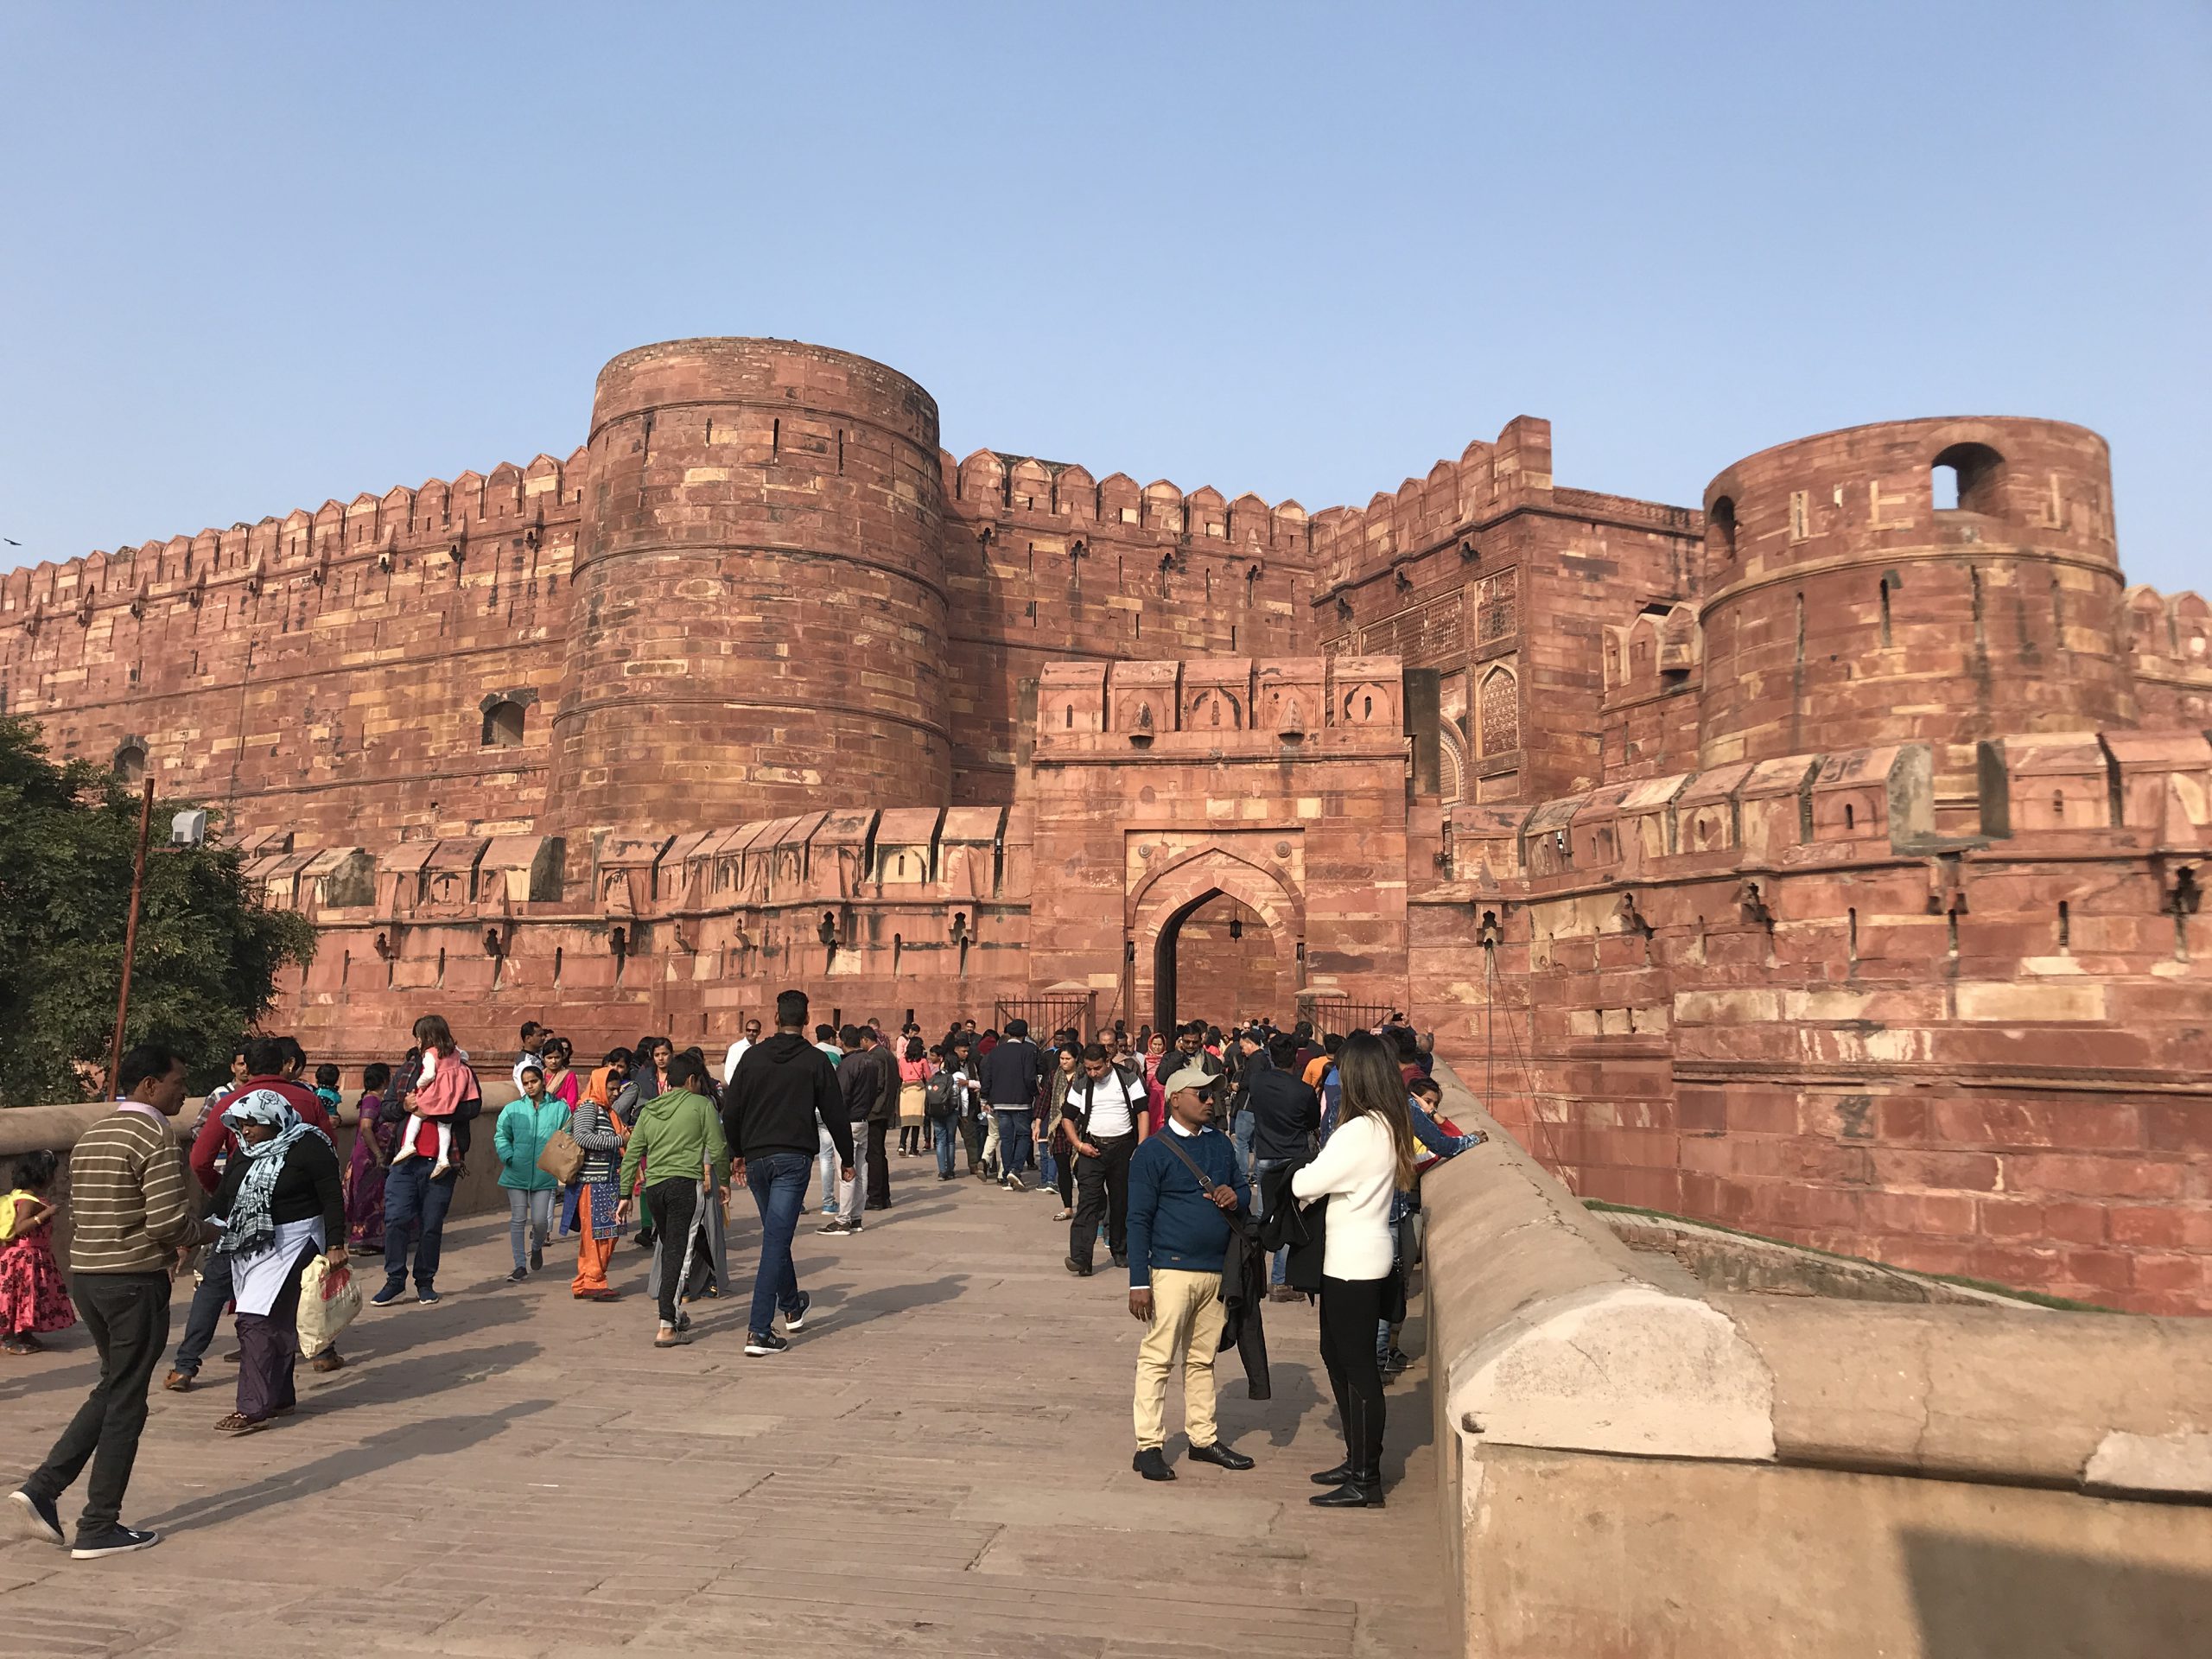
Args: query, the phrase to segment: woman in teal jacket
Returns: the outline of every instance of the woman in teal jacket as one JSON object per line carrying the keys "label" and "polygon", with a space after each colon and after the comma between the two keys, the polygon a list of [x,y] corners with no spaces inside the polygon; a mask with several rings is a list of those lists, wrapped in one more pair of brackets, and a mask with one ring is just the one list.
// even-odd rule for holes
{"label": "woman in teal jacket", "polygon": [[[543,1268],[543,1250],[550,1231],[557,1184],[553,1176],[538,1167],[538,1160],[551,1136],[568,1124],[569,1107],[562,1098],[546,1094],[542,1070],[534,1065],[524,1067],[519,1079],[524,1094],[503,1108],[495,1125],[495,1147],[502,1166],[498,1183],[508,1191],[511,1217],[511,1243],[514,1262],[509,1282],[522,1282],[531,1270]],[[525,1266],[525,1230],[531,1237]]]}

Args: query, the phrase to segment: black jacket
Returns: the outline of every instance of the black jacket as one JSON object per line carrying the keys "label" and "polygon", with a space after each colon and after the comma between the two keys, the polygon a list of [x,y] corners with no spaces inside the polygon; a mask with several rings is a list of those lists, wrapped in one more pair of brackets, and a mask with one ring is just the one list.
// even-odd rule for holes
{"label": "black jacket", "polygon": [[[270,1197],[270,1220],[279,1224],[322,1217],[325,1226],[325,1249],[334,1248],[346,1242],[345,1207],[339,1164],[332,1145],[315,1134],[304,1134],[287,1149]],[[209,1212],[228,1217],[238,1189],[253,1161],[241,1155],[232,1156]]]}
{"label": "black jacket", "polygon": [[874,1051],[855,1050],[845,1053],[836,1067],[836,1079],[842,1098],[844,1115],[849,1124],[865,1124],[876,1109],[881,1085],[880,1072],[874,1059]]}
{"label": "black jacket", "polygon": [[980,1077],[985,1104],[995,1109],[1028,1109],[1035,1103],[1045,1074],[1039,1049],[1026,1039],[1002,1039],[983,1060]]}
{"label": "black jacket", "polygon": [[1305,1160],[1312,1156],[1321,1119],[1321,1102],[1317,1091],[1292,1073],[1270,1067],[1250,1075],[1249,1104],[1255,1122],[1251,1151],[1255,1159]]}
{"label": "black jacket", "polygon": [[820,1147],[817,1122],[827,1128],[845,1165],[852,1162],[852,1137],[840,1097],[837,1077],[828,1057],[800,1034],[781,1032],[754,1044],[743,1056],[727,1093],[721,1120],[732,1157],[744,1159],[791,1152],[814,1157]]}

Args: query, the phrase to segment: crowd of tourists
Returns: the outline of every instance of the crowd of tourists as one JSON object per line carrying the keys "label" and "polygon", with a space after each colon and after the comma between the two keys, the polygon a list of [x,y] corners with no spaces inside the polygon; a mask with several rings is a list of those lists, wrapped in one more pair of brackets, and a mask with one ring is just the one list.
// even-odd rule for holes
{"label": "crowd of tourists", "polygon": [[[1134,1471],[1149,1481],[1176,1479],[1165,1452],[1167,1383],[1180,1371],[1190,1459],[1240,1471],[1254,1465],[1217,1433],[1214,1359],[1236,1347],[1254,1399],[1269,1395],[1262,1303],[1318,1301],[1320,1349],[1346,1445],[1313,1502],[1329,1508],[1381,1505],[1386,1380],[1408,1363],[1395,1343],[1418,1239],[1420,1168],[1479,1141],[1440,1116],[1429,1046],[1400,1020],[1344,1036],[1269,1024],[1057,1032],[1040,1045],[1019,1018],[983,1032],[964,1019],[932,1041],[917,1024],[812,1024],[803,992],[779,997],[770,1033],[751,1020],[720,1060],[651,1033],[580,1072],[569,1040],[530,1021],[490,1138],[508,1207],[513,1282],[543,1272],[556,1239],[575,1238],[573,1298],[615,1302],[614,1251],[626,1236],[652,1252],[645,1282],[657,1348],[689,1344],[700,1300],[743,1294],[729,1276],[726,1211],[740,1187],[751,1195],[761,1228],[743,1340],[747,1357],[780,1354],[805,1327],[811,1300],[798,1282],[793,1242],[811,1208],[823,1235],[856,1235],[893,1199],[893,1160],[918,1159],[938,1184],[965,1179],[1056,1202],[1069,1274],[1093,1277],[1099,1248],[1128,1279],[1128,1312],[1147,1326],[1135,1363]],[[149,1547],[156,1535],[124,1524],[120,1508],[168,1331],[172,1280],[192,1274],[191,1308],[161,1386],[193,1392],[227,1312],[234,1322],[235,1396],[215,1430],[251,1434],[296,1411],[302,1298],[361,1257],[384,1265],[371,1306],[436,1303],[444,1225],[486,1114],[478,1071],[440,1014],[416,1020],[403,1058],[364,1067],[350,1155],[339,1160],[340,1073],[282,1035],[246,1039],[184,1136],[170,1125],[186,1099],[183,1061],[153,1044],[123,1057],[117,1109],[86,1132],[69,1157],[69,1278],[51,1245],[58,1161],[50,1153],[20,1160],[0,1205],[0,1331],[11,1354],[81,1319],[100,1352],[99,1380],[44,1463],[11,1496],[31,1532],[62,1544],[59,1497],[92,1466],[73,1553],[83,1559]],[[303,1357],[318,1372],[346,1365],[334,1338]]]}

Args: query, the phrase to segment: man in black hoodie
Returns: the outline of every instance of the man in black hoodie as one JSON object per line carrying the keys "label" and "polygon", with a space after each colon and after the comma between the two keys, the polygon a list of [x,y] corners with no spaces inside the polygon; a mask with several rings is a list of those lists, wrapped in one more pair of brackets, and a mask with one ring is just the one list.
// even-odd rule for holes
{"label": "man in black hoodie", "polygon": [[[760,1213],[763,1235],[745,1348],[748,1356],[771,1355],[789,1347],[787,1335],[801,1330],[811,1299],[798,1286],[791,1247],[806,1199],[821,1128],[828,1130],[842,1163],[843,1180],[852,1181],[855,1160],[850,1128],[831,1062],[805,1037],[809,1000],[801,990],[787,990],[778,996],[775,1035],[750,1047],[741,1060],[727,1093],[722,1120],[734,1164],[732,1179],[749,1185]],[[784,1313],[785,1337],[772,1329],[778,1309]]]}
{"label": "man in black hoodie", "polygon": [[1032,1120],[1045,1074],[1039,1051],[1028,1039],[1026,1021],[1018,1018],[1007,1022],[1006,1035],[983,1060],[981,1079],[982,1093],[1000,1127],[1001,1186],[1018,1192],[1025,1190],[1021,1178],[1028,1165]]}

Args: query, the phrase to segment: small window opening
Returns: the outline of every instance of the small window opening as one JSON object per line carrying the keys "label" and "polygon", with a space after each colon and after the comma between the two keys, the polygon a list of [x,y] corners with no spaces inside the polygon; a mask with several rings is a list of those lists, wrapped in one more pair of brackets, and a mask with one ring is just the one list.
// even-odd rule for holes
{"label": "small window opening", "polygon": [[149,766],[146,750],[137,743],[124,745],[117,751],[112,762],[112,772],[117,779],[126,786],[136,788],[143,785]]}
{"label": "small window opening", "polygon": [[1072,704],[1069,704],[1065,708],[1064,713],[1064,728],[1072,729],[1073,718]]}
{"label": "small window opening", "polygon": [[511,700],[500,700],[484,713],[480,747],[519,746],[524,741],[525,711],[522,705]]}
{"label": "small window opening", "polygon": [[1708,512],[1709,538],[1718,548],[1725,560],[1732,563],[1738,555],[1738,525],[1736,511],[1732,497],[1723,496],[1714,501]]}
{"label": "small window opening", "polygon": [[1855,829],[1855,809],[1852,803],[1847,802],[1844,805],[1844,826],[1848,833]]}
{"label": "small window opening", "polygon": [[1972,442],[1952,445],[1936,456],[1930,467],[1933,504],[1936,511],[1962,511],[1991,517],[2001,516],[2004,504],[2004,465],[2002,456],[1986,446]]}
{"label": "small window opening", "polygon": [[2065,821],[2065,801],[2063,792],[2054,791],[2051,800],[2051,804],[2054,824],[2063,824]]}
{"label": "small window opening", "polygon": [[2069,901],[2059,901],[2057,907],[2057,946],[2062,954],[2070,953],[2070,917]]}

